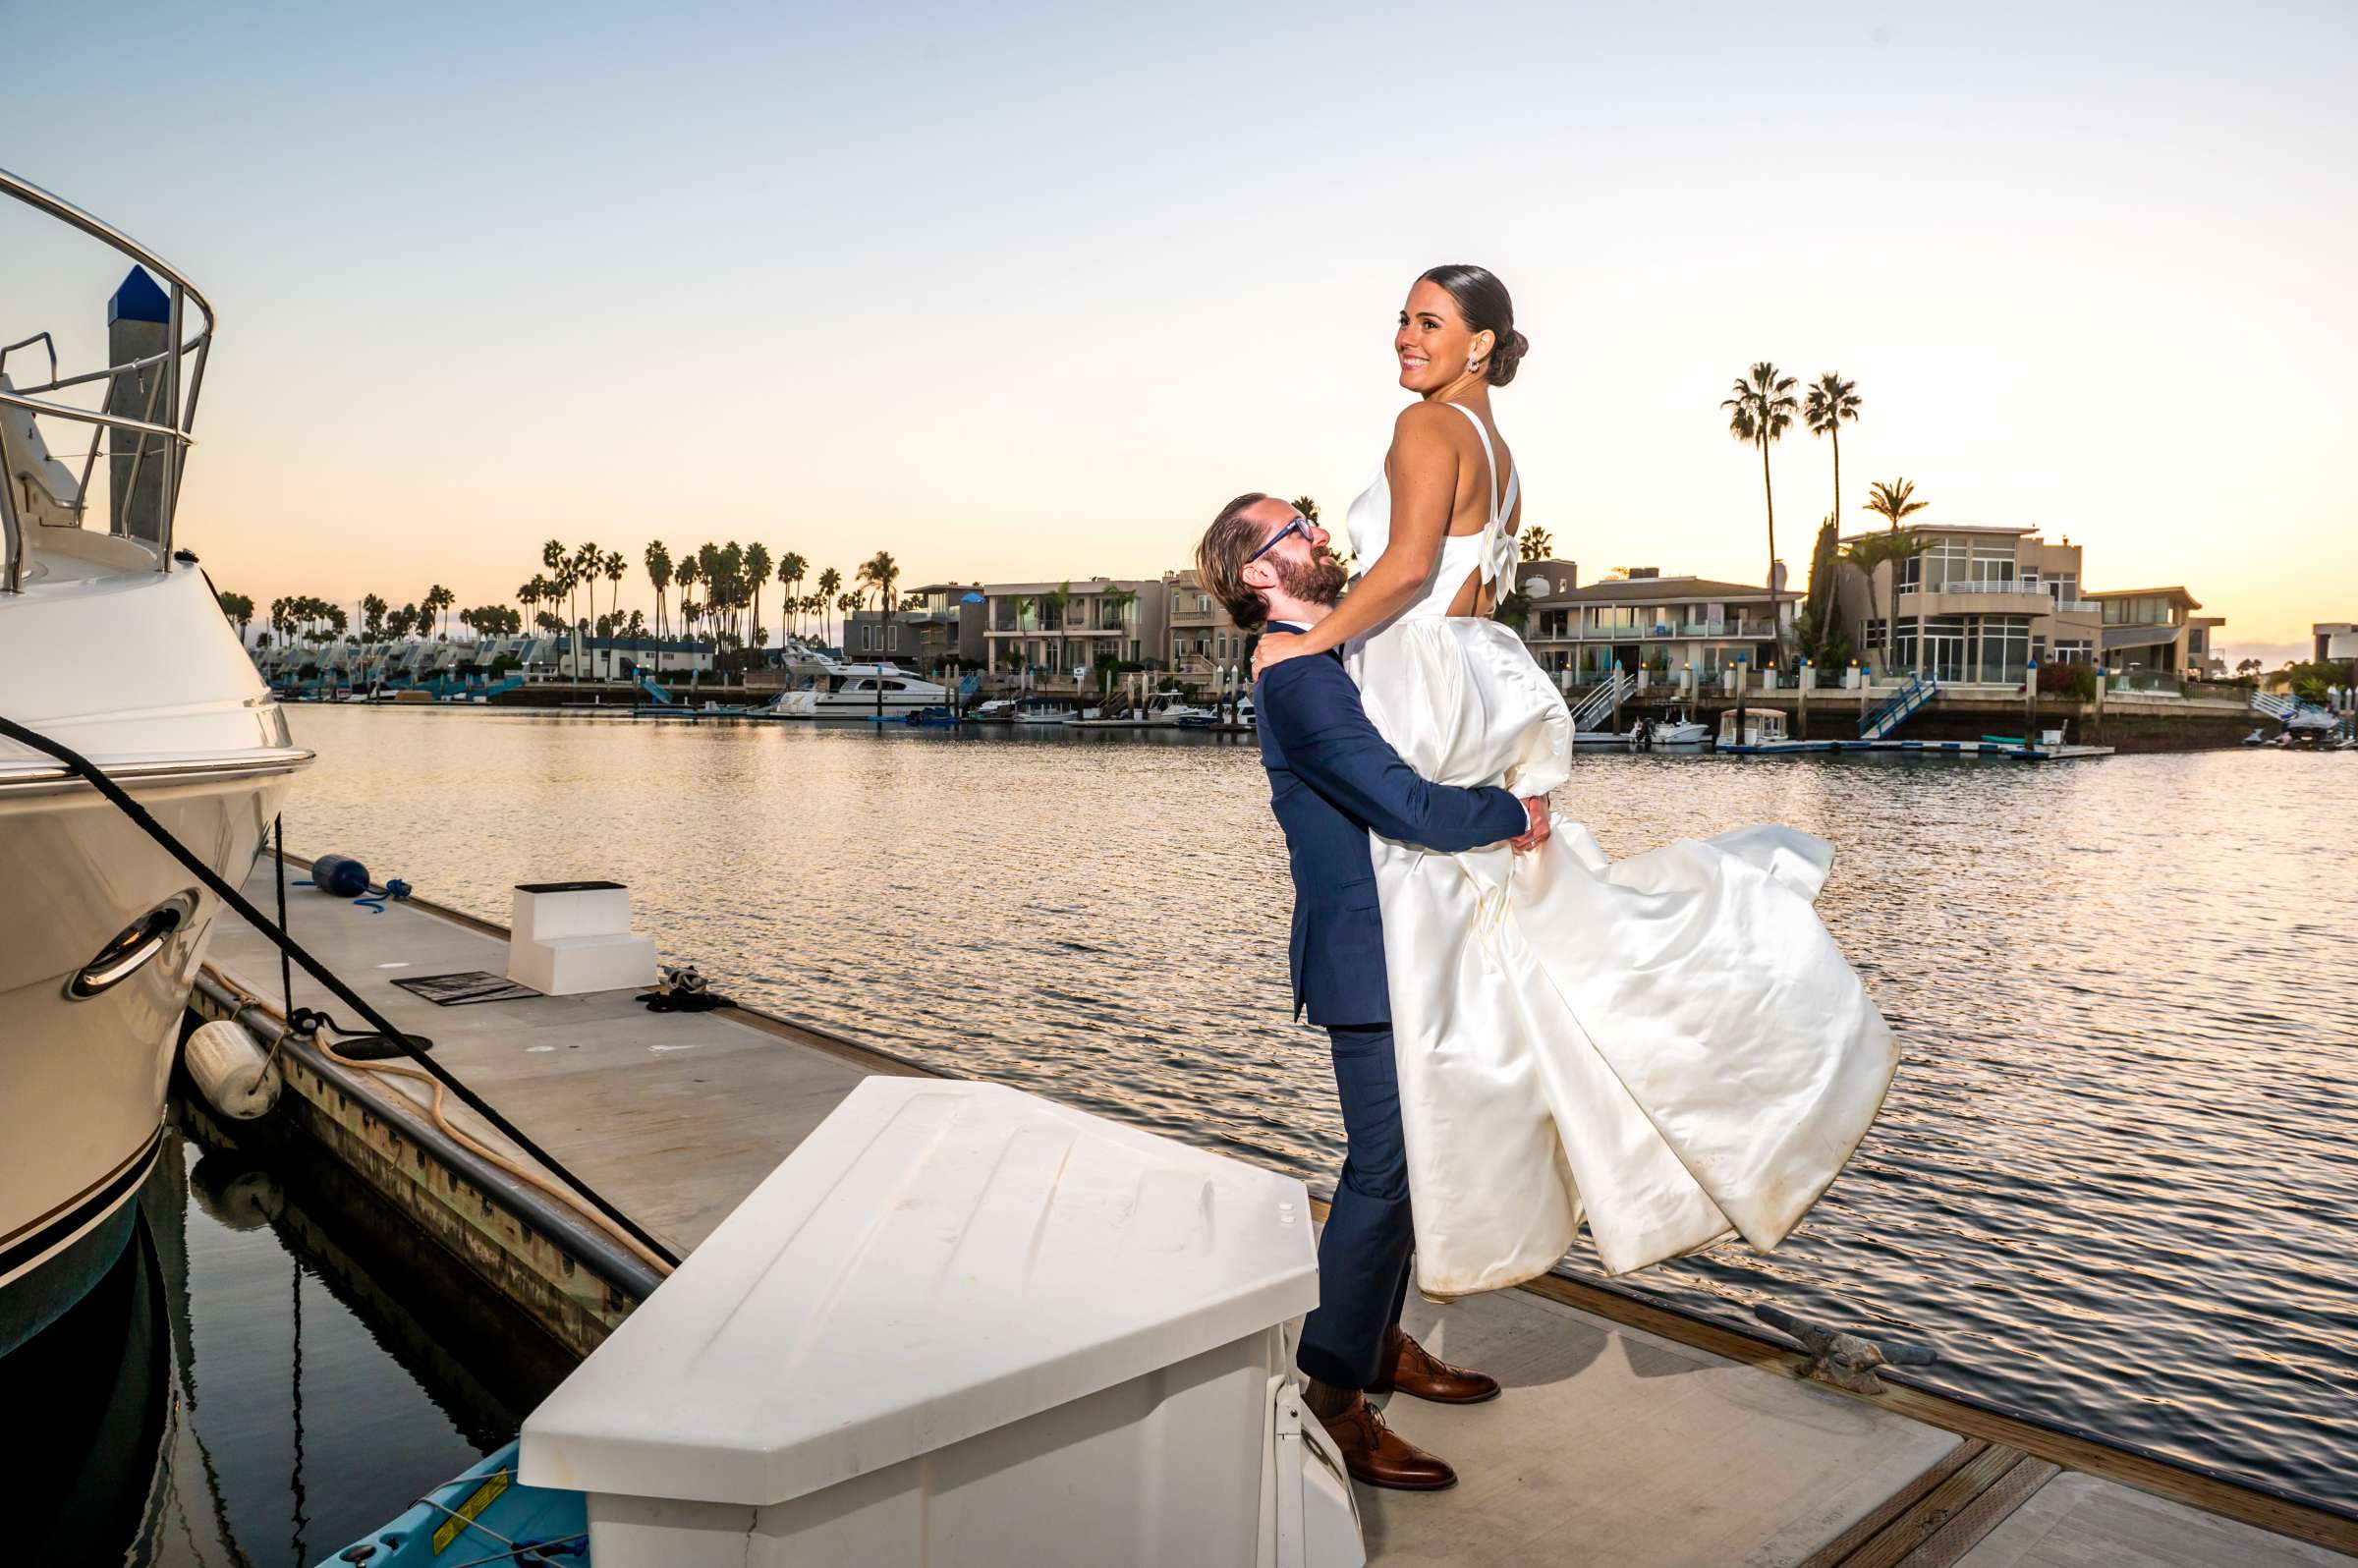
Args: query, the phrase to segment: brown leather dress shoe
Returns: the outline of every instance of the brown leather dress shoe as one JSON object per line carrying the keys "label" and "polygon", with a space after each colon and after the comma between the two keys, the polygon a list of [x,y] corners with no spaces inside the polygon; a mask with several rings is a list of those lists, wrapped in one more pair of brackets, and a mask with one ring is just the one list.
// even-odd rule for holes
{"label": "brown leather dress shoe", "polygon": [[1429,1401],[1453,1404],[1472,1404],[1488,1400],[1500,1394],[1500,1385],[1491,1376],[1446,1364],[1433,1357],[1405,1332],[1397,1332],[1398,1343],[1387,1372],[1370,1392],[1395,1391]]}
{"label": "brown leather dress shoe", "polygon": [[1319,1419],[1340,1450],[1351,1478],[1368,1485],[1408,1490],[1439,1490],[1455,1485],[1458,1476],[1447,1462],[1409,1443],[1388,1428],[1377,1408],[1363,1397],[1336,1417]]}

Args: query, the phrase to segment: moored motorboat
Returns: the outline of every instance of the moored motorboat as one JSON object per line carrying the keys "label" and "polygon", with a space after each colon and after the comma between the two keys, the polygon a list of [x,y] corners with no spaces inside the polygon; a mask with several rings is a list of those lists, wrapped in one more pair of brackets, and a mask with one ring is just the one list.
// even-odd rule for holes
{"label": "moored motorboat", "polygon": [[[218,873],[243,874],[292,776],[311,756],[291,742],[281,711],[225,617],[195,556],[176,548],[173,522],[193,412],[214,326],[211,307],[182,275],[111,226],[20,179],[0,172],[0,194],[105,244],[136,263],[110,303],[110,365],[62,375],[46,331],[0,352],[0,451],[11,478],[0,501],[0,716],[86,760]],[[13,893],[0,912],[0,1353],[53,1319],[113,1263],[130,1232],[127,1205],[157,1154],[179,1022],[218,906],[214,896],[67,761],[32,743],[0,739],[0,885]],[[78,471],[51,454],[50,434],[78,426],[89,432]],[[19,380],[8,358],[35,344],[48,349],[44,372]],[[97,459],[102,436],[111,448],[102,485]]]}
{"label": "moored motorboat", "polygon": [[924,708],[948,706],[951,695],[947,687],[903,670],[890,661],[862,664],[844,664],[817,650],[810,650],[789,665],[791,685],[768,706],[751,710],[759,716],[784,719],[860,718],[912,713]]}

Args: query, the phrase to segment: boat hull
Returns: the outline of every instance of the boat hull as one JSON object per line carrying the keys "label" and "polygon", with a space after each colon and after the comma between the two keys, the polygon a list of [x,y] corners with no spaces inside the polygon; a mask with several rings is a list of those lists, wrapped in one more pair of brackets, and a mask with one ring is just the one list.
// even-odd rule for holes
{"label": "boat hull", "polygon": [[[0,1333],[22,1340],[74,1300],[73,1281],[44,1273],[102,1273],[120,1245],[99,1260],[76,1243],[106,1230],[129,1203],[154,1156],[186,1000],[219,911],[218,899],[92,788],[73,780],[45,788],[0,787],[0,886],[34,893],[0,903]],[[294,769],[229,768],[133,787],[133,798],[215,871],[234,880],[251,865]],[[142,962],[121,974],[138,950],[91,968],[123,935],[160,914],[170,921]]]}

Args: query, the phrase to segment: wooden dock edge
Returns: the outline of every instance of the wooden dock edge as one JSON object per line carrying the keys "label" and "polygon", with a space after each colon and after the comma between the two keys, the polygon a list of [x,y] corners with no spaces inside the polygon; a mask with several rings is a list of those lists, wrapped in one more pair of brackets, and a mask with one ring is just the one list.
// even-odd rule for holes
{"label": "wooden dock edge", "polygon": [[[2240,1523],[2358,1557],[2358,1515],[2319,1506],[2184,1462],[2003,1412],[1894,1377],[1886,1371],[1887,1391],[1880,1395],[1855,1394],[1821,1382],[1819,1386],[1963,1436],[2178,1502]],[[1551,1273],[1517,1287],[1604,1318],[1732,1360],[1801,1377],[1807,1358],[1788,1347],[1603,1286]]]}
{"label": "wooden dock edge", "polygon": [[[234,1144],[249,1138],[299,1138],[342,1165],[577,1358],[588,1356],[659,1280],[619,1243],[590,1232],[590,1224],[451,1142],[413,1100],[367,1075],[329,1061],[301,1036],[294,1036],[279,1049],[282,1088],[279,1105],[260,1130],[205,1118]],[[251,996],[207,963],[190,996],[190,1010],[201,1020],[255,1018]]]}
{"label": "wooden dock edge", "polygon": [[[496,1180],[472,1180],[429,1148],[439,1136],[407,1095],[342,1084],[346,1071],[290,1041],[286,1085],[298,1108],[297,1125],[577,1356],[587,1356],[643,1297],[594,1277],[615,1271],[615,1258],[643,1267],[616,1244],[613,1259],[596,1260],[594,1248],[565,1248],[529,1217],[531,1190],[495,1171]],[[2008,1495],[2007,1513],[2038,1488],[2021,1486],[2021,1458],[2106,1480],[2272,1533],[2358,1557],[2358,1514],[2322,1507],[2186,1463],[1945,1394],[1885,1374],[1888,1390],[1877,1396],[1819,1386],[2012,1454],[1961,1499],[1971,1504],[2010,1476],[2015,1483],[1980,1505],[1977,1539],[2005,1517],[1989,1505]],[[1807,1358],[1789,1346],[1608,1286],[1551,1273],[1515,1287],[1597,1316],[1726,1359],[1799,1377]],[[787,1042],[818,1050],[873,1072],[902,1076],[952,1077],[930,1066],[780,1015],[733,1005],[722,1010],[734,1021]],[[1949,1494],[1929,1498],[1955,1478],[1937,1466],[1869,1518],[1882,1518],[1867,1548],[1906,1523],[1904,1515],[1921,1503],[1951,1515]],[[511,932],[503,925],[413,896],[408,906],[505,941]],[[225,978],[210,963],[190,1007],[202,1018],[228,1017],[220,997]],[[1865,1568],[1871,1554],[1836,1559],[1841,1568]],[[1314,1217],[1323,1222],[1328,1203],[1313,1197]],[[312,864],[290,853],[289,865]]]}

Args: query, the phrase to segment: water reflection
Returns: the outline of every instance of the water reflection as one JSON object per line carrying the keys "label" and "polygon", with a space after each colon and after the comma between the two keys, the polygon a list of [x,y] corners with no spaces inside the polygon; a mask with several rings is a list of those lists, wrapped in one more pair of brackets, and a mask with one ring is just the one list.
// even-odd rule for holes
{"label": "water reflection", "polygon": [[325,1192],[301,1175],[197,1147],[171,1131],[156,1170],[140,1193],[139,1223],[117,1265],[67,1315],[0,1364],[0,1409],[42,1414],[38,1441],[21,1445],[0,1490],[12,1531],[30,1530],[39,1549],[11,1561],[169,1568],[305,1568],[398,1512],[420,1489],[513,1436],[521,1418],[563,1373],[563,1357],[506,1315],[488,1330],[474,1320],[488,1305],[460,1298],[431,1262],[414,1267],[391,1215],[348,1207],[353,1195]]}
{"label": "water reflection", "polygon": [[[1645,1289],[1734,1316],[1771,1293],[1807,1315],[1891,1325],[1941,1347],[1937,1383],[2329,1499],[2358,1492],[2358,1098],[2344,941],[2358,924],[2356,756],[2228,753],[2035,767],[1907,759],[1587,756],[1557,798],[1615,855],[1768,818],[1827,836],[1838,856],[1821,910],[1896,1026],[1906,1058],[1888,1109],[1847,1174],[1798,1236],[1766,1260],[1733,1247],[1639,1277]],[[607,875],[631,883],[642,927],[745,999],[1216,1148],[1329,1181],[1339,1143],[1319,1038],[1288,1022],[1283,958],[1290,890],[1255,750],[1209,738],[689,725],[450,710],[300,708],[294,722],[322,757],[288,807],[297,847],[354,853],[440,901],[504,922],[515,881]]]}

